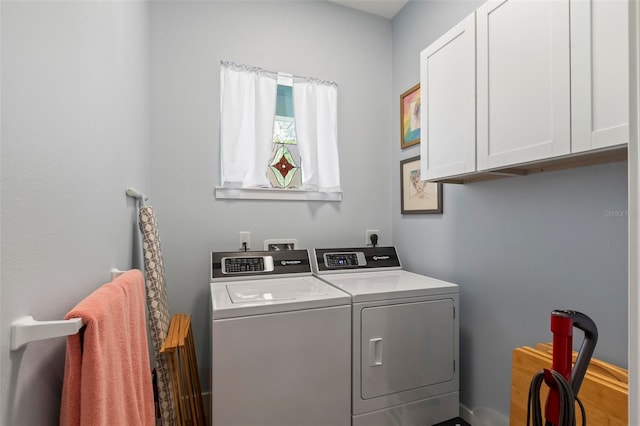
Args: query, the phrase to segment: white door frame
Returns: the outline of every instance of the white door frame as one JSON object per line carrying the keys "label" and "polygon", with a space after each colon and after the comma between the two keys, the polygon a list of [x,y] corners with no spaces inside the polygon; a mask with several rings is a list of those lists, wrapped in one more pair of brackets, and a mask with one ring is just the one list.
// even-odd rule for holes
{"label": "white door frame", "polygon": [[628,263],[629,272],[628,293],[628,364],[629,374],[628,425],[640,425],[640,408],[636,402],[640,399],[640,316],[638,310],[640,306],[638,259],[640,252],[640,242],[639,238],[640,220],[639,214],[640,208],[638,192],[639,186],[639,165],[640,161],[639,150],[640,134],[639,130],[640,122],[640,0],[629,0],[630,13],[629,17],[630,79],[630,124],[629,128],[630,134],[628,150]]}

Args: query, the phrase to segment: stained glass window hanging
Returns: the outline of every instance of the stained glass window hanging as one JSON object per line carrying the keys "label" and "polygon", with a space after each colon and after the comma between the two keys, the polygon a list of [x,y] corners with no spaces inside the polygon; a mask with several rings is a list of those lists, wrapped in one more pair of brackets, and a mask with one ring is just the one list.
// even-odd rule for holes
{"label": "stained glass window hanging", "polygon": [[285,83],[286,79],[279,79],[277,88],[276,111],[273,129],[273,145],[271,158],[267,174],[269,180],[272,186],[278,188],[301,188],[300,157],[296,137],[293,103],[293,97],[292,86]]}

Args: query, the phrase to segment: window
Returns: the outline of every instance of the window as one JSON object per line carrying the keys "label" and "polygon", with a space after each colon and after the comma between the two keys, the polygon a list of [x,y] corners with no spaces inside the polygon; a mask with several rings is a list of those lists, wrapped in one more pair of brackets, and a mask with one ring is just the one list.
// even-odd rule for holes
{"label": "window", "polygon": [[277,188],[301,188],[300,156],[297,144],[294,115],[292,77],[279,74],[277,87],[276,108],[273,130],[273,148],[272,155],[267,174],[272,187]]}
{"label": "window", "polygon": [[[224,198],[261,198],[242,196],[229,196],[229,194],[241,194],[245,190],[264,190],[311,192],[334,195],[318,199],[340,199],[340,180],[337,141],[337,84],[223,62],[221,66],[221,112],[220,131],[221,187],[216,188],[216,196]],[[298,199],[317,199],[317,197],[306,195]]]}

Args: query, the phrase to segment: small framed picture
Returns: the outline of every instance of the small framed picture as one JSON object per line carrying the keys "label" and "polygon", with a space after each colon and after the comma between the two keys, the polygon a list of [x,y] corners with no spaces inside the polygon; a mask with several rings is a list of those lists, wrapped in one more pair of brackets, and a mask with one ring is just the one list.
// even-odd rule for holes
{"label": "small framed picture", "polygon": [[420,84],[418,84],[403,93],[400,97],[400,112],[401,134],[401,148],[405,148],[420,143],[421,122],[420,118],[421,96]]}
{"label": "small framed picture", "polygon": [[443,212],[442,203],[442,183],[436,183],[428,182],[421,180],[420,157],[416,156],[400,162],[401,186],[401,214],[437,214]]}

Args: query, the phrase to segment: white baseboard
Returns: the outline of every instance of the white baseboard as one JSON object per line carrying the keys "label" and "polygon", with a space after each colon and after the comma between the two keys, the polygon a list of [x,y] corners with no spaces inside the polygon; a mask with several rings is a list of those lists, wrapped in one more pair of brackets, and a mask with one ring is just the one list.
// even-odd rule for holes
{"label": "white baseboard", "polygon": [[473,426],[484,426],[488,425],[493,426],[509,426],[509,416],[488,407],[477,407],[471,410],[461,404],[460,407],[460,417]]}
{"label": "white baseboard", "polygon": [[473,426],[473,421],[474,419],[473,412],[468,408],[462,404],[460,404],[459,409],[459,413],[461,418],[471,425]]}

